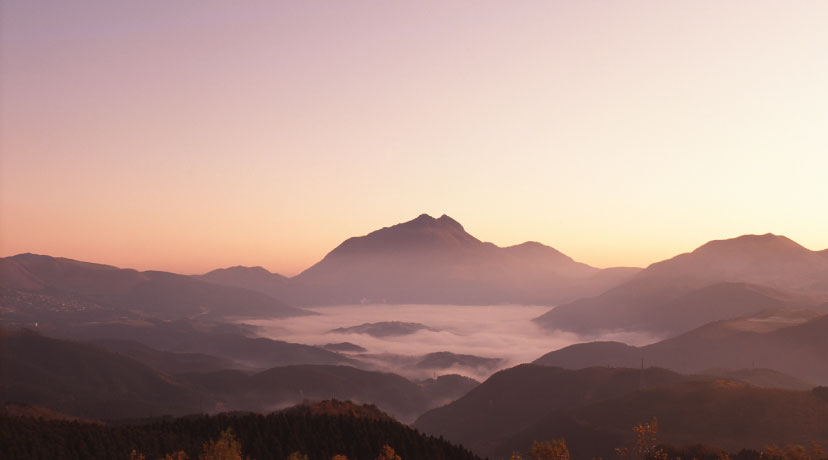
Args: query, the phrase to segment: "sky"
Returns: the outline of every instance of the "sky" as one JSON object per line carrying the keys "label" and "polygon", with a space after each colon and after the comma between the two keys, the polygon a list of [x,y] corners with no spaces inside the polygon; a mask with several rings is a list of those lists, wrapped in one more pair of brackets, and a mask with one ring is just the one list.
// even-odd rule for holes
{"label": "sky", "polygon": [[503,246],[538,240],[592,266],[641,266],[691,250],[709,240],[769,232],[785,235],[815,251],[828,246],[828,2],[616,1],[462,1],[374,2],[76,1],[2,0],[0,16],[0,254],[34,252],[135,268],[197,273],[232,265],[257,265],[291,276],[310,266],[345,239],[426,214],[453,216],[475,237]]}

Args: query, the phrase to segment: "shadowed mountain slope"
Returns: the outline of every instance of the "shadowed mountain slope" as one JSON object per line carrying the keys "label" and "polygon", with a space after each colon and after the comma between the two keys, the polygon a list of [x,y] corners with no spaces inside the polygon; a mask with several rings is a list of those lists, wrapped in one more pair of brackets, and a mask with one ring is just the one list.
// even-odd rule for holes
{"label": "shadowed mountain slope", "polygon": [[279,274],[270,272],[260,266],[252,267],[237,266],[227,268],[217,269],[202,275],[196,275],[195,278],[221,285],[232,286],[261,292],[275,298],[280,298],[280,294],[284,293],[289,280],[288,278]]}
{"label": "shadowed mountain slope", "polygon": [[819,384],[828,384],[828,329],[828,315],[808,319],[809,313],[777,311],[739,320],[715,322],[676,337],[642,347],[634,347],[612,342],[596,342],[573,345],[547,354],[536,360],[535,364],[571,368],[582,368],[600,365],[622,366],[627,367],[639,365],[643,358],[648,365],[656,365],[682,372],[701,372],[712,368],[741,369],[756,366],[782,372],[804,381]]}
{"label": "shadowed mountain slope", "polygon": [[685,377],[666,370],[653,368],[642,371],[629,369],[592,368],[575,371],[531,365],[521,365],[497,373],[463,397],[447,405],[427,412],[416,421],[414,426],[429,434],[440,435],[466,446],[482,455],[487,455],[498,446],[500,440],[531,426],[552,411],[564,411],[590,402],[606,400],[637,390],[644,381],[649,385],[655,385],[683,381]]}
{"label": "shadowed mountain slope", "polygon": [[60,452],[60,458],[67,460],[128,459],[132,450],[140,451],[148,459],[163,458],[165,454],[183,450],[189,459],[197,459],[206,442],[218,439],[223,430],[230,429],[240,443],[244,457],[260,460],[283,460],[295,451],[305,454],[312,459],[329,459],[338,454],[351,459],[375,459],[385,445],[392,446],[398,455],[405,460],[481,460],[466,449],[443,440],[421,434],[389,417],[373,407],[338,401],[325,401],[265,415],[242,413],[184,417],[176,419],[153,419],[110,425],[61,421],[46,421],[0,413],[0,457],[12,459],[55,458],[54,452]]}
{"label": "shadowed mountain slope", "polygon": [[659,430],[658,439],[660,443],[678,446],[704,444],[719,447],[734,452],[744,449],[761,449],[769,445],[806,445],[810,442],[828,442],[828,432],[824,431],[828,423],[828,401],[820,399],[815,392],[757,388],[744,383],[723,380],[682,382],[634,392],[609,400],[583,406],[567,412],[552,413],[519,433],[503,440],[493,452],[496,458],[503,458],[514,450],[524,448],[536,439],[551,439],[565,437],[573,458],[612,458],[615,447],[635,445],[631,426],[657,418]]}
{"label": "shadowed mountain slope", "polygon": [[195,412],[199,410],[199,395],[188,385],[128,357],[111,353],[93,345],[48,338],[24,331],[19,333],[3,332],[0,338],[0,391],[4,400],[37,405],[76,416],[94,418],[142,417]]}
{"label": "shadowed mountain slope", "polygon": [[514,451],[525,451],[533,441],[565,438],[574,458],[612,458],[615,448],[634,445],[633,426],[657,417],[659,422],[659,441],[671,445],[706,444],[737,451],[743,448],[761,448],[769,444],[806,444],[809,440],[828,441],[828,398],[823,399],[819,391],[795,391],[754,387],[745,383],[702,376],[686,376],[662,369],[589,368],[577,370],[522,365],[498,373],[458,400],[423,414],[414,425],[420,430],[467,446],[480,455],[492,458],[507,458]]}
{"label": "shadowed mountain slope", "polygon": [[[81,304],[80,310],[98,310],[102,315],[106,312],[136,313],[164,318],[178,318],[198,316],[224,317],[229,316],[293,316],[309,314],[309,312],[291,307],[259,292],[201,281],[189,276],[157,271],[142,272],[62,258],[30,254],[23,254],[2,259],[3,277],[0,282],[9,305],[3,305],[19,316],[26,317],[28,311],[35,320],[43,320],[37,316],[39,311],[31,311],[33,306],[32,295],[39,295],[46,299],[44,309],[55,312],[68,305]],[[9,293],[19,293],[12,297]]]}
{"label": "shadowed mountain slope", "polygon": [[[232,369],[204,372],[206,358],[202,355],[166,353],[143,346],[137,347],[139,358],[150,364],[178,365],[178,369],[168,373],[129,357],[126,353],[114,353],[90,344],[44,337],[28,331],[4,332],[0,340],[0,394],[5,401],[37,405],[75,416],[94,418],[128,418],[222,410],[271,411],[304,401],[334,398],[375,404],[402,420],[409,421],[429,409],[460,396],[477,384],[472,380],[457,376],[446,376],[418,384],[395,374],[357,369],[349,366],[319,365],[294,365],[275,367],[255,373]],[[110,341],[104,345],[136,353],[136,343]],[[207,366],[217,365],[217,358],[208,357]]]}
{"label": "shadowed mountain slope", "polygon": [[547,328],[592,333],[607,330],[645,331],[667,335],[674,335],[714,321],[747,315],[771,308],[794,307],[820,308],[828,297],[828,261],[822,253],[809,250],[782,236],[767,235],[747,235],[729,240],[712,241],[691,252],[651,265],[628,281],[615,287],[596,297],[580,299],[557,307],[538,318],[537,322]]}
{"label": "shadowed mountain slope", "polygon": [[192,372],[210,372],[225,369],[241,368],[239,364],[231,360],[200,353],[171,352],[157,350],[135,341],[116,339],[104,339],[93,341],[94,344],[111,352],[126,356],[155,369],[171,374],[176,374]]}
{"label": "shadowed mountain slope", "polygon": [[374,303],[484,304],[510,303],[549,304],[586,295],[594,295],[628,278],[640,269],[622,268],[602,270],[577,262],[553,248],[534,242],[503,248],[479,240],[466,232],[458,222],[446,215],[436,218],[423,214],[414,220],[378,230],[364,236],[349,238],[329,253],[319,262],[287,282],[273,274],[269,276],[258,269],[236,268],[212,272],[200,277],[216,282],[252,288],[299,305]]}
{"label": "shadowed mountain slope", "polygon": [[276,366],[299,364],[354,364],[355,362],[347,357],[320,347],[249,336],[237,326],[195,323],[186,320],[172,321],[148,320],[147,321],[115,322],[87,325],[59,331],[62,337],[78,340],[93,341],[109,339],[127,340],[137,342],[157,350],[180,353],[202,353],[233,361],[244,367],[264,369]]}

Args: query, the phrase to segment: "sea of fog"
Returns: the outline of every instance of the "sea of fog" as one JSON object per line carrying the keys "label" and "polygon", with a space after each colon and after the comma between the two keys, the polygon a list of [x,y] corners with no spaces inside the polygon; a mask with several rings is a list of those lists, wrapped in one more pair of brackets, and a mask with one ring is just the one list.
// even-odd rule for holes
{"label": "sea of fog", "polygon": [[[658,337],[634,333],[610,333],[599,336],[583,336],[569,332],[544,330],[531,321],[551,308],[546,306],[499,305],[491,306],[425,305],[380,305],[373,304],[309,308],[319,315],[288,318],[247,320],[245,324],[255,326],[259,335],[273,339],[312,345],[324,345],[329,343],[350,342],[368,350],[364,355],[353,355],[373,364],[374,368],[397,373],[415,379],[450,373],[457,373],[482,380],[500,369],[535,360],[546,353],[572,344],[597,340],[611,340],[633,345],[642,345],[658,341]],[[502,364],[494,369],[480,369],[458,368],[434,372],[424,372],[413,369],[414,358],[428,353],[441,351],[502,359]],[[420,323],[434,330],[421,330],[409,335],[378,337],[357,333],[333,333],[332,329],[388,321]]]}

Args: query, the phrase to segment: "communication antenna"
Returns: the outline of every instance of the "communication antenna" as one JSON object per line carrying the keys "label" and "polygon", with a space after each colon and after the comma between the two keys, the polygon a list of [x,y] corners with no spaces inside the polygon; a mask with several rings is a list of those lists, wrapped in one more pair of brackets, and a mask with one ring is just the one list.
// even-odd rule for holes
{"label": "communication antenna", "polygon": [[646,388],[645,374],[644,369],[644,358],[641,358],[640,380],[639,383],[639,390],[642,390]]}

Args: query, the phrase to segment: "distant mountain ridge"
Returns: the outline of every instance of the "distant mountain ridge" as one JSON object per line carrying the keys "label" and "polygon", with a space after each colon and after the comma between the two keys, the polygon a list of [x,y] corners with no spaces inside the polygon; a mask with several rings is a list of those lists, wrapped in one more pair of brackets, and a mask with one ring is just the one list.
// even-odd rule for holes
{"label": "distant mountain ridge", "polygon": [[502,248],[491,243],[483,242],[466,232],[461,224],[447,215],[436,218],[423,214],[413,220],[377,230],[363,236],[349,238],[331,251],[319,262],[286,282],[278,274],[269,279],[258,270],[239,267],[200,275],[200,279],[254,289],[301,306],[362,303],[487,304],[513,303],[522,304],[553,304],[587,295],[594,295],[628,278],[640,269],[633,268],[598,269],[576,261],[553,248],[533,241]]}
{"label": "distant mountain ridge", "polygon": [[[42,313],[55,313],[68,308],[87,313],[93,310],[123,314],[128,312],[170,319],[208,315],[214,317],[237,316],[266,316],[277,317],[307,315],[311,313],[288,305],[259,292],[237,287],[223,286],[182,275],[158,271],[139,271],[63,258],[32,254],[22,254],[0,259],[0,288],[3,292],[3,306],[11,309],[16,318],[43,321]],[[44,311],[37,311],[36,300]]]}
{"label": "distant mountain ridge", "polygon": [[202,275],[196,275],[195,277],[202,280],[218,284],[243,288],[261,292],[277,299],[285,292],[285,287],[290,279],[277,273],[272,273],[260,266],[251,267],[239,266],[223,268],[214,270]]}
{"label": "distant mountain ridge", "polygon": [[610,330],[633,330],[653,332],[664,335],[675,335],[709,322],[739,317],[771,308],[795,307],[820,309],[828,299],[828,260],[822,251],[810,251],[782,235],[743,235],[734,239],[710,241],[693,251],[651,265],[628,280],[595,297],[580,299],[557,307],[535,320],[545,328],[591,333]]}
{"label": "distant mountain ridge", "polygon": [[[391,373],[366,370],[344,365],[314,364],[306,357],[303,364],[286,364],[258,371],[218,368],[222,363],[214,356],[165,352],[147,347],[113,340],[97,341],[93,344],[47,337],[28,331],[5,331],[0,329],[0,392],[4,401],[33,404],[77,416],[95,418],[117,418],[156,416],[166,414],[180,415],[220,409],[262,411],[274,410],[306,400],[334,398],[374,403],[400,419],[411,420],[424,411],[460,396],[478,384],[473,380],[454,374],[419,383]],[[297,344],[274,343],[273,346],[289,346],[299,350],[282,361],[302,362],[301,350],[313,348]]]}
{"label": "distant mountain ridge", "polygon": [[805,315],[787,325],[784,317],[778,320],[775,326],[767,325],[768,321],[774,320],[773,315],[784,315],[784,312],[770,312],[751,318],[710,323],[679,336],[642,347],[635,347],[616,342],[592,342],[573,345],[549,353],[537,359],[534,364],[570,368],[585,368],[595,366],[613,366],[632,367],[640,363],[642,359],[649,365],[656,365],[680,372],[698,373],[714,368],[739,369],[757,366],[785,373],[805,381],[824,385],[828,384],[828,321],[828,314],[807,319],[813,313],[793,311],[786,315]]}

